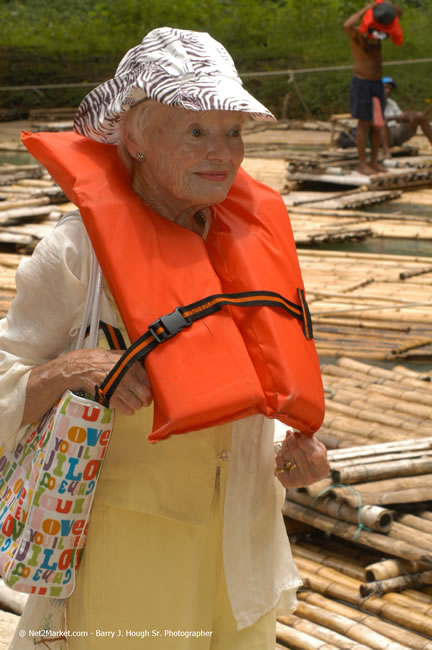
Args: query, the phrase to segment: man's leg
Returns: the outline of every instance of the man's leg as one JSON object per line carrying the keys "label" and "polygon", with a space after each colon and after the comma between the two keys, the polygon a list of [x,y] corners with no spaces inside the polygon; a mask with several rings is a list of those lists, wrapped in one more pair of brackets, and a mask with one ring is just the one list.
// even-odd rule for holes
{"label": "man's leg", "polygon": [[372,126],[371,131],[370,137],[371,143],[371,158],[370,165],[373,169],[373,173],[379,172],[383,172],[387,171],[385,167],[378,162],[378,156],[380,147],[382,140],[382,132],[384,129],[384,127],[376,127]]}
{"label": "man's leg", "polygon": [[428,139],[431,144],[432,142],[432,129],[429,121],[425,113],[421,112],[415,114],[415,118],[412,122],[415,127],[419,124],[423,132]]}
{"label": "man's leg", "polygon": [[359,119],[357,125],[357,129],[356,138],[359,160],[359,164],[358,171],[363,174],[368,174],[368,175],[376,173],[375,169],[367,163],[366,158],[366,151],[367,139],[369,131],[371,126],[371,122],[369,121]]}

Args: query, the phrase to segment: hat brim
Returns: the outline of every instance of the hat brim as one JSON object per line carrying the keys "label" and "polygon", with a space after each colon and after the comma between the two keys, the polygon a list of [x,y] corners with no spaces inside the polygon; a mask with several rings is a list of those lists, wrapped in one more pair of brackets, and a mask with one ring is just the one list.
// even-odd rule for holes
{"label": "hat brim", "polygon": [[82,135],[106,144],[120,144],[120,125],[125,112],[137,104],[147,99],[158,101],[164,104],[192,111],[237,111],[249,114],[252,119],[258,121],[276,121],[275,117],[262,103],[257,100],[235,79],[227,76],[207,75],[196,78],[192,75],[185,78],[179,78],[176,83],[172,83],[172,77],[164,83],[162,75],[157,84],[150,82],[154,75],[154,63],[151,71],[145,66],[134,75],[130,73],[118,76],[99,85],[84,98],[75,116],[74,129]]}

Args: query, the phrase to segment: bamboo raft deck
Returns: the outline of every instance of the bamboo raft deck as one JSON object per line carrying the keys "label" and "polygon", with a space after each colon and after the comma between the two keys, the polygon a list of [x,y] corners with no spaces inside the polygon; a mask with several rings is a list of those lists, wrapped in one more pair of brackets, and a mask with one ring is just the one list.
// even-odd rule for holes
{"label": "bamboo raft deck", "polygon": [[353,357],[380,361],[400,359],[423,360],[431,358],[432,348],[431,324],[432,320],[432,265],[426,257],[383,255],[329,251],[299,250],[299,256],[309,304],[313,319],[316,344],[320,356],[338,357],[345,354]]}
{"label": "bamboo raft deck", "polygon": [[392,149],[392,157],[382,162],[388,171],[371,175],[363,175],[356,170],[359,164],[356,149],[352,150],[341,149],[291,155],[287,159],[287,171],[286,178],[289,183],[295,182],[300,185],[306,182],[310,184],[327,184],[345,186],[364,186],[373,190],[400,188],[409,188],[432,184],[432,155],[426,154],[420,154],[411,147],[407,145]]}

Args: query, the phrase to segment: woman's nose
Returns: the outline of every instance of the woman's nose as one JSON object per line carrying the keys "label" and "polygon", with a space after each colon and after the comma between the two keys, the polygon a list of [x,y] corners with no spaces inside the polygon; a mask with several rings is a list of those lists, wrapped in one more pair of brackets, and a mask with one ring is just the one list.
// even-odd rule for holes
{"label": "woman's nose", "polygon": [[221,137],[216,137],[212,138],[209,144],[209,150],[208,148],[207,158],[214,160],[227,160],[231,158],[232,153],[231,148],[227,139],[225,135]]}

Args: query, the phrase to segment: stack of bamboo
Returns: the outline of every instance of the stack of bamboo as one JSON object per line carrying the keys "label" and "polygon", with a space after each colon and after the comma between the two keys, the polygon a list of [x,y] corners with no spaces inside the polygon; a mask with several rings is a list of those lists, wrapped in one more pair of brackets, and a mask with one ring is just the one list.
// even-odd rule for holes
{"label": "stack of bamboo", "polygon": [[376,584],[366,582],[368,574],[386,576],[402,570],[397,560],[382,560],[382,556],[371,550],[365,550],[352,544],[339,542],[316,534],[306,541],[299,541],[292,545],[293,554],[305,585],[298,593],[298,607],[293,615],[279,618],[277,627],[278,647],[307,650],[315,649],[324,650],[346,649],[365,650],[370,648],[384,650],[432,650],[432,590],[430,583],[421,590],[411,588],[409,581],[403,586],[403,593],[375,593],[364,596],[362,586]]}
{"label": "stack of bamboo", "polygon": [[0,166],[0,243],[5,247],[17,249],[21,251],[31,252],[40,239],[52,229],[62,214],[74,208],[72,204],[68,203],[64,193],[53,182],[50,176],[45,173],[39,164],[19,165],[4,165]]}
{"label": "stack of bamboo", "polygon": [[359,193],[349,193],[345,196],[334,195],[335,198],[323,198],[323,194],[319,192],[320,202],[314,201],[308,202],[313,193],[298,192],[292,193],[284,197],[288,206],[291,200],[297,205],[288,208],[297,245],[316,244],[326,240],[327,232],[342,233],[350,229],[368,231],[368,237],[393,240],[408,239],[423,242],[432,240],[432,222],[430,214],[411,214],[406,210],[403,215],[394,207],[394,213],[378,212],[373,213],[348,209],[370,202],[375,202],[379,199],[398,198],[389,192],[363,192]]}
{"label": "stack of bamboo", "polygon": [[312,313],[317,347],[321,356],[338,357],[345,354],[354,357],[381,360],[401,359],[428,360],[432,357],[431,325],[432,321],[432,266],[427,258],[421,257],[325,251],[301,250],[299,256],[310,308]]}
{"label": "stack of bamboo", "polygon": [[307,526],[292,545],[294,557],[305,585],[299,594],[299,605],[294,616],[279,618],[278,639],[290,648],[351,648],[432,649],[432,437],[423,436],[417,439],[353,447],[329,452],[331,471],[328,478],[306,489],[290,489],[283,509],[289,529],[292,519]]}
{"label": "stack of bamboo", "polygon": [[421,441],[432,435],[432,374],[412,371],[402,366],[395,366],[391,369],[382,368],[342,356],[335,364],[322,364],[321,368],[326,397],[326,411],[324,423],[318,435],[329,449],[342,448],[379,443],[401,443],[407,439],[415,439]]}

